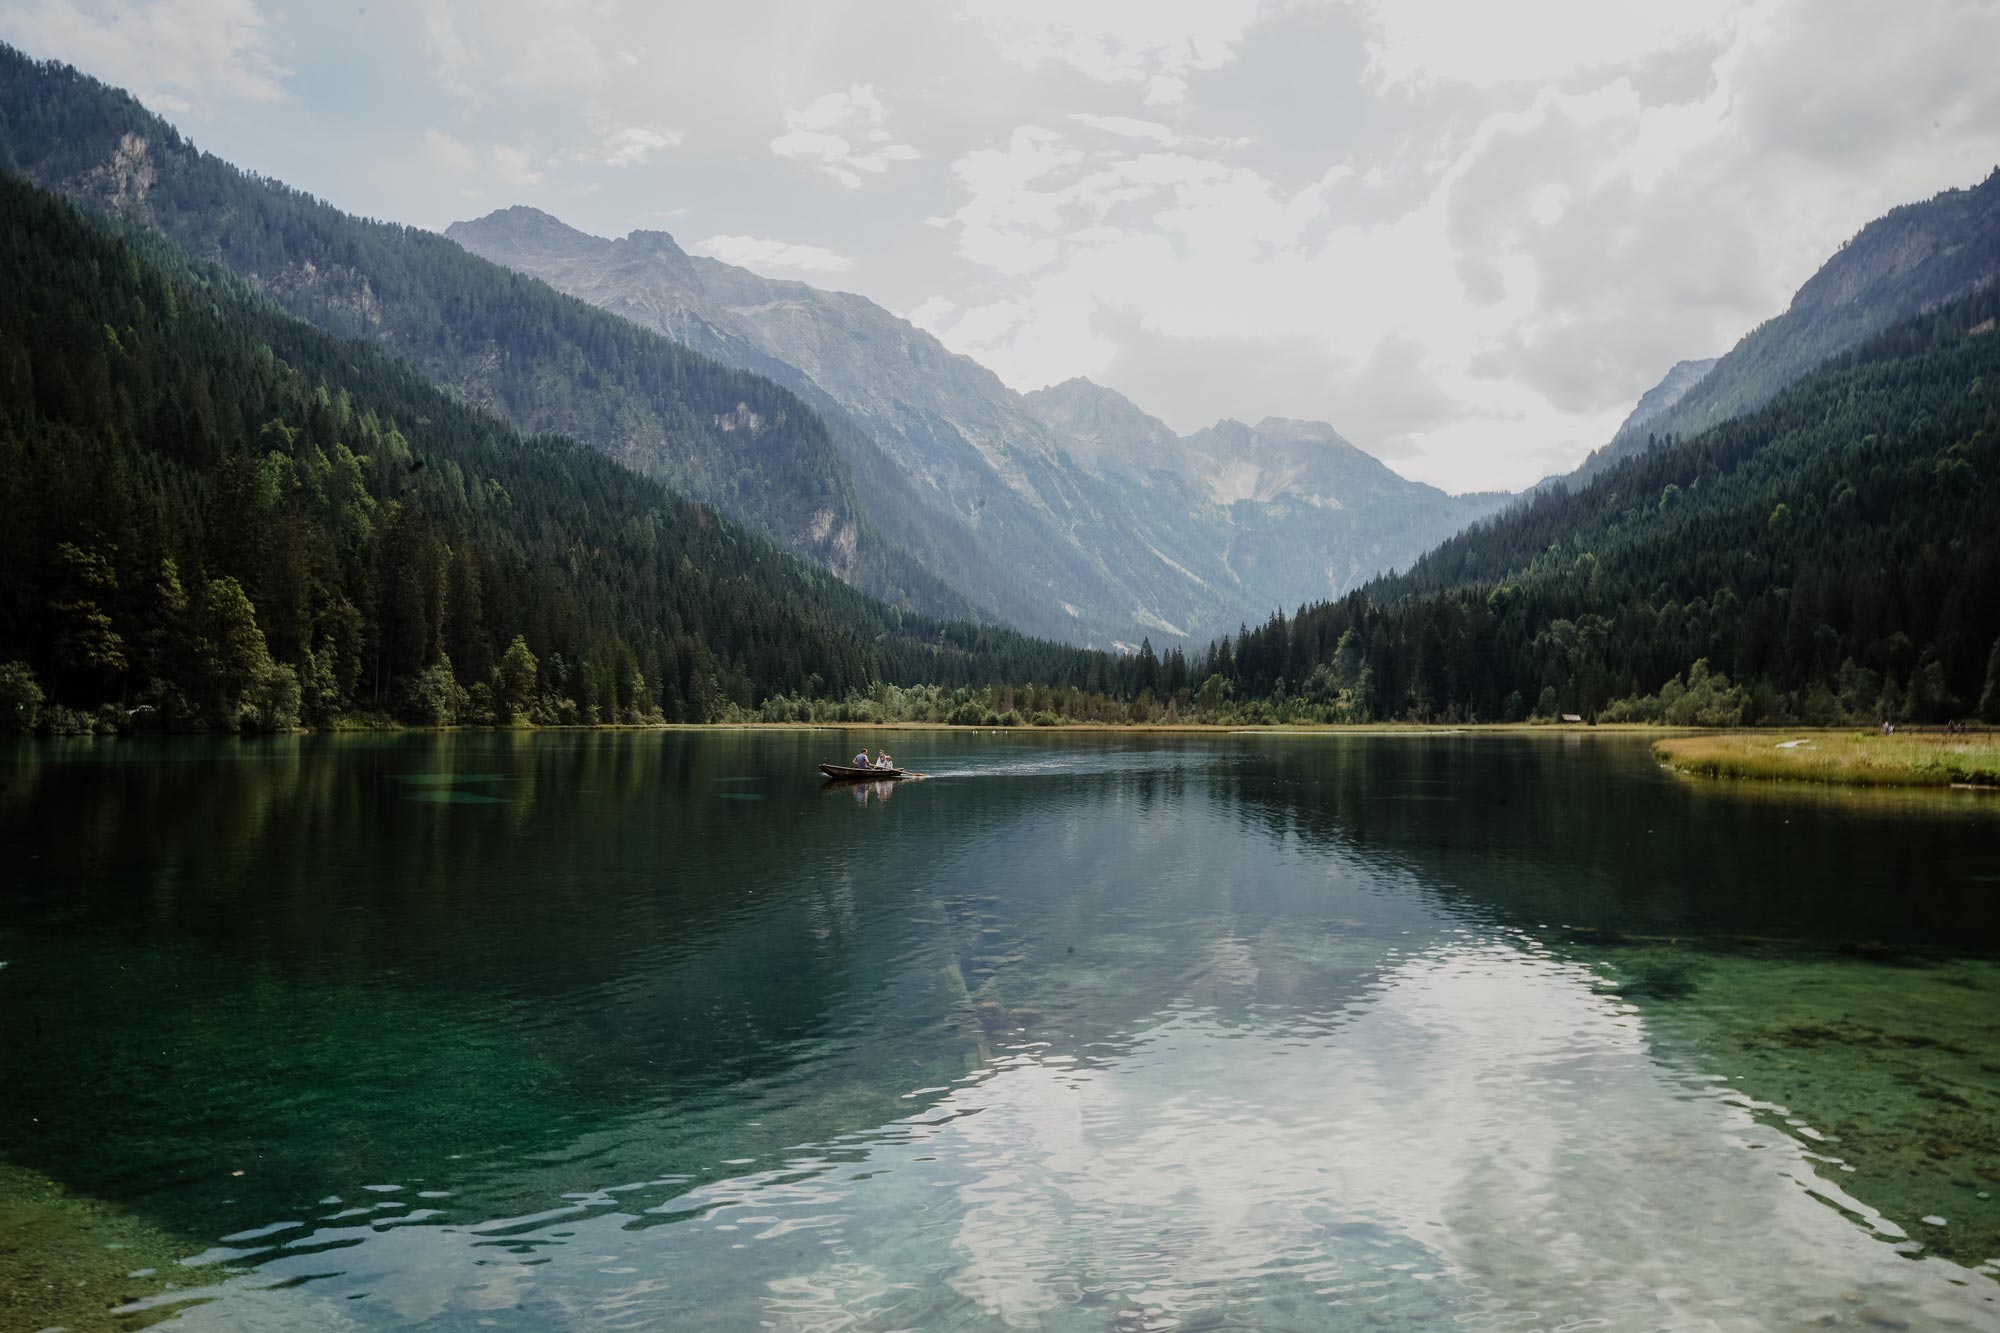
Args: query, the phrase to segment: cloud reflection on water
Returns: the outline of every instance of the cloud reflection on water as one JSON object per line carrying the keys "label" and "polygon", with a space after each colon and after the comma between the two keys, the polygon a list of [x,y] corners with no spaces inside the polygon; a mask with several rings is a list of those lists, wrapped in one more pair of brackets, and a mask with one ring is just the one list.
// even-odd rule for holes
{"label": "cloud reflection on water", "polygon": [[296,1245],[318,1253],[279,1258],[206,1294],[222,1298],[187,1314],[192,1328],[252,1328],[271,1308],[248,1289],[339,1267],[344,1274],[312,1284],[331,1326],[365,1327],[475,1308],[504,1327],[760,1326],[785,1330],[928,1328],[993,1323],[1034,1328],[1363,1327],[1371,1312],[1411,1326],[1753,1328],[1829,1316],[1882,1314],[1937,1328],[1990,1324],[1993,1303],[1952,1264],[1909,1261],[1820,1200],[1865,1219],[1871,1211],[1814,1176],[1800,1146],[1711,1084],[1681,1079],[1652,1061],[1637,1011],[1599,989],[1588,970],[1503,941],[1443,943],[1396,960],[1363,997],[1337,1010],[1247,1015],[1180,1003],[1118,1047],[1072,1054],[1037,1043],[1010,1051],[910,1118],[789,1152],[780,1164],[680,1191],[674,1184],[576,1197],[568,1209],[507,1225],[326,1228]]}

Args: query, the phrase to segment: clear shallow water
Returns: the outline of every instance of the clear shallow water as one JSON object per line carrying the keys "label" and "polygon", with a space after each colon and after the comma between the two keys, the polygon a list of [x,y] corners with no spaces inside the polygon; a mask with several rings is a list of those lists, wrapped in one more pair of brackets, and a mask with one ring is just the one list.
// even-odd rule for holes
{"label": "clear shallow water", "polygon": [[0,753],[0,854],[15,872],[0,904],[0,1159],[132,1223],[15,1227],[0,1263],[55,1282],[145,1252],[94,1311],[46,1298],[69,1326],[234,1328],[1722,1328],[2000,1325],[1984,1242],[2000,1230],[1984,1188],[1998,1113],[2000,812],[1979,798],[1869,801],[1717,793],[1661,774],[1637,740],[1587,737],[1179,737],[899,734],[893,748],[931,782],[822,791],[811,766],[858,743],[831,733],[402,736],[267,742],[42,746]]}

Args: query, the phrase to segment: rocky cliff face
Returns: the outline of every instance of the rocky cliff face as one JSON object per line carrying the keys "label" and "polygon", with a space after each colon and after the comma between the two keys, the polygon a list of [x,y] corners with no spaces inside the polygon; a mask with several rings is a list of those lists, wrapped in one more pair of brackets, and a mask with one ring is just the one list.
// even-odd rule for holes
{"label": "rocky cliff face", "polygon": [[1187,441],[1114,392],[1078,379],[1024,397],[986,369],[862,297],[769,278],[682,250],[665,234],[642,232],[617,241],[588,236],[534,210],[515,208],[452,226],[446,234],[467,248],[733,364],[774,376],[892,460],[903,492],[875,505],[915,505],[919,535],[888,529],[917,549],[946,545],[976,550],[959,582],[967,594],[1027,628],[1102,645],[1135,645],[1142,636],[1198,636],[1267,616],[1273,608],[1342,593],[1359,578],[1401,563],[1497,504],[1497,497],[1456,498],[1406,481],[1317,423],[1222,424]]}

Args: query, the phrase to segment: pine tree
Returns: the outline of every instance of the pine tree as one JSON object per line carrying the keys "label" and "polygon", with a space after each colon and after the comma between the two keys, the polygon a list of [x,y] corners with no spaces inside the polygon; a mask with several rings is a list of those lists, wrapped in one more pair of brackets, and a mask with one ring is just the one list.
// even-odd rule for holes
{"label": "pine tree", "polygon": [[538,662],[523,636],[517,635],[504,653],[497,673],[496,692],[497,702],[504,713],[510,716],[521,716],[530,713],[534,703],[538,674]]}

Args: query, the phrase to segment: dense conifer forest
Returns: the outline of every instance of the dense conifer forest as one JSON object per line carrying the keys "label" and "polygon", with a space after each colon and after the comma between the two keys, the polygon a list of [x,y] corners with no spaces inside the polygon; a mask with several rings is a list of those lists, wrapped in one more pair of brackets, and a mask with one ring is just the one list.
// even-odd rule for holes
{"label": "dense conifer forest", "polygon": [[[904,525],[887,538],[857,496],[849,460],[818,414],[790,392],[761,376],[724,366],[648,330],[469,254],[454,242],[423,229],[353,217],[322,200],[204,153],[128,94],[56,61],[36,61],[0,42],[0,167],[76,200],[95,213],[166,237],[189,256],[233,273],[276,304],[329,333],[381,345],[461,400],[501,415],[525,433],[556,432],[595,447],[901,607],[950,616],[970,615],[971,605],[938,575],[964,558]],[[888,465],[870,457],[871,476]]]}
{"label": "dense conifer forest", "polygon": [[1222,670],[1237,697],[1278,716],[1502,720],[1573,713],[1592,719],[1722,723],[2000,718],[2000,335],[1994,336],[2000,289],[1991,288],[1896,327],[1824,367],[1759,411],[1625,461],[1574,492],[1553,489],[1440,545],[1405,574],[1245,633],[1201,668]]}
{"label": "dense conifer forest", "polygon": [[66,730],[142,727],[280,729],[368,714],[419,723],[700,721],[742,713],[774,693],[838,699],[899,683],[959,686],[1011,679],[1087,680],[1100,659],[1002,631],[906,616],[595,452],[560,437],[519,438],[506,423],[439,394],[411,369],[365,343],[338,341],[277,310],[228,275],[189,264],[161,240],[107,236],[68,205],[14,178],[0,178],[0,664],[0,713],[11,726]]}

